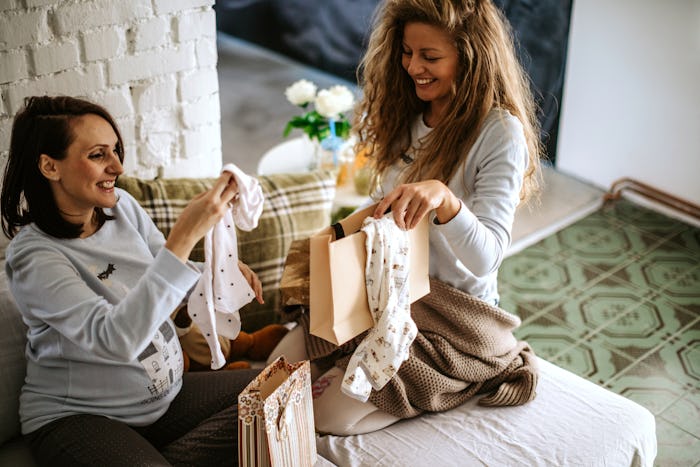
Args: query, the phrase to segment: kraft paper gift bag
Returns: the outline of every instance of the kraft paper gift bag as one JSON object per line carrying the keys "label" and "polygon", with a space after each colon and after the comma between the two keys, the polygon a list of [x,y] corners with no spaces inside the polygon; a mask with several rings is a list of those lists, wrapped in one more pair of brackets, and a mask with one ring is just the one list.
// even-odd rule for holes
{"label": "kraft paper gift bag", "polygon": [[[373,214],[376,204],[354,213],[340,221],[345,237],[336,240],[336,229],[331,226],[313,235],[310,240],[310,333],[337,345],[341,345],[374,325],[373,319],[369,309],[365,279],[366,249],[365,243],[366,235],[360,231],[364,219]],[[409,295],[411,303],[428,294],[430,290],[429,283],[429,262],[428,215],[415,228],[409,231]]]}
{"label": "kraft paper gift bag", "polygon": [[289,364],[283,355],[269,365],[238,395],[238,436],[239,466],[254,467],[278,466],[301,467],[312,466],[317,460],[315,437],[309,360]]}

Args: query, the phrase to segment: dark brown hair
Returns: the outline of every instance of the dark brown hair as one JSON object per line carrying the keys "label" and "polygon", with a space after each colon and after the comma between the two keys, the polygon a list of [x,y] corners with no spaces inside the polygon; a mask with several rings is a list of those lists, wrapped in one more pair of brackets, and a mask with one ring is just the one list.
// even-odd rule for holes
{"label": "dark brown hair", "polygon": [[[2,211],[2,229],[7,238],[13,238],[22,226],[34,222],[44,232],[58,238],[78,238],[83,230],[83,224],[71,223],[62,217],[54,198],[48,181],[39,170],[39,158],[42,153],[60,161],[66,157],[66,151],[75,138],[72,125],[74,119],[87,114],[95,114],[105,119],[112,127],[118,139],[116,151],[123,162],[123,141],[115,121],[106,109],[94,103],[81,99],[65,96],[35,96],[26,98],[24,108],[17,113],[14,119],[11,136],[9,156],[5,169],[0,200],[0,207]],[[100,208],[96,208],[97,221],[100,225],[113,217],[109,216]]]}

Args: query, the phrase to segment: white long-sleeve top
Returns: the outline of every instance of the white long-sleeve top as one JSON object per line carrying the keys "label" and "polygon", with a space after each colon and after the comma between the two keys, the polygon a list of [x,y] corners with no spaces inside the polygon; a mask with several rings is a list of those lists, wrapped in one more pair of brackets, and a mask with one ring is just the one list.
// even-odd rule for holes
{"label": "white long-sleeve top", "polygon": [[183,263],[164,247],[165,239],[147,214],[127,192],[116,188],[119,200],[115,207],[104,211],[115,216],[88,238],[58,239],[46,234],[33,224],[23,227],[10,243],[6,252],[6,271],[10,287],[28,330],[26,351],[27,373],[20,398],[20,416],[23,433],[28,433],[58,418],[75,414],[99,414],[134,425],[148,425],[163,415],[182,385],[183,360],[181,348],[170,315],[186,296],[200,275],[198,268]]}
{"label": "white long-sleeve top", "polygon": [[[499,297],[497,287],[497,273],[505,253],[511,242],[511,234],[516,208],[519,203],[524,173],[528,164],[528,151],[521,122],[507,111],[492,110],[487,119],[465,162],[447,185],[464,204],[457,215],[447,223],[439,225],[432,222],[435,218],[433,213],[430,224],[430,275],[457,288],[493,304]],[[375,199],[390,191],[401,182],[400,176],[407,163],[401,160],[383,176],[381,192],[374,195]],[[412,142],[416,142],[432,130],[424,124],[422,114],[416,120],[412,128]]]}

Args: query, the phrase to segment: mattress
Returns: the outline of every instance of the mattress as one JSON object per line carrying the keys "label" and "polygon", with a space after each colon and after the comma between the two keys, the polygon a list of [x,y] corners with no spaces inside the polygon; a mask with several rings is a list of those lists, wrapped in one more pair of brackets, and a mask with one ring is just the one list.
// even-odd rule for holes
{"label": "mattress", "polygon": [[473,399],[453,410],[437,414],[425,414],[414,419],[404,420],[377,432],[353,436],[317,436],[317,450],[321,457],[319,465],[356,466],[640,466],[652,466],[657,450],[654,415],[638,404],[539,358],[540,373],[536,399],[525,405],[516,407],[482,407]]}

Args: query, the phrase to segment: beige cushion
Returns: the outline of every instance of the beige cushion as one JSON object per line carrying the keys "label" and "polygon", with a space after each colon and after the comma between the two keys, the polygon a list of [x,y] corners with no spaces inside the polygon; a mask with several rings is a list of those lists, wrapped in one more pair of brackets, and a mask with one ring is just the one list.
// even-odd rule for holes
{"label": "beige cushion", "polygon": [[[335,176],[333,171],[316,171],[311,173],[277,174],[258,176],[265,198],[263,211],[257,228],[250,232],[238,231],[239,257],[257,273],[263,285],[265,305],[260,305],[255,301],[245,306],[241,311],[243,330],[250,331],[279,320],[278,313],[280,306],[279,285],[286,256],[292,241],[307,237],[330,224],[332,203],[335,193]],[[211,187],[215,179],[192,179],[186,178],[146,180],[123,176],[118,179],[117,185],[132,194],[152,217],[157,227],[167,236],[179,214],[193,196]],[[191,259],[203,262],[203,250],[201,241],[192,253]]]}

